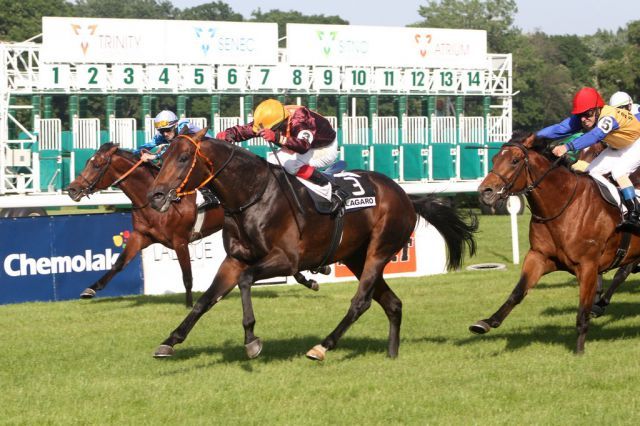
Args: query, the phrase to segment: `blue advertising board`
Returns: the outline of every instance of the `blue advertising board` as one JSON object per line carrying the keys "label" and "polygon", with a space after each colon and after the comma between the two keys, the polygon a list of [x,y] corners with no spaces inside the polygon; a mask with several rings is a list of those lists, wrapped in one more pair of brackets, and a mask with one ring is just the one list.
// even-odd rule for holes
{"label": "blue advertising board", "polygon": [[[10,218],[0,219],[0,304],[34,301],[54,301],[78,298],[81,291],[95,282],[109,270],[125,247],[132,227],[131,214],[115,213],[113,214]],[[136,256],[102,291],[98,292],[98,296],[116,296],[141,294],[143,287],[142,270],[140,256]]]}

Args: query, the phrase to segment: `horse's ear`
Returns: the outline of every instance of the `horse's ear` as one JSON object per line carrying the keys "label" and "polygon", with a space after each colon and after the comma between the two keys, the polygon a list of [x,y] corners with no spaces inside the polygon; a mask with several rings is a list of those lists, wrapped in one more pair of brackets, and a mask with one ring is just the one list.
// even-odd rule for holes
{"label": "horse's ear", "polygon": [[199,140],[202,140],[205,136],[208,130],[208,127],[206,127],[202,129],[195,134],[195,138]]}
{"label": "horse's ear", "polygon": [[522,144],[526,147],[531,149],[536,139],[536,137],[535,133],[530,133],[523,141]]}
{"label": "horse's ear", "polygon": [[108,154],[111,155],[115,153],[119,148],[119,144],[112,144],[112,146],[107,150]]}
{"label": "horse's ear", "polygon": [[189,131],[189,126],[183,126],[181,130],[179,131],[179,135],[187,134]]}

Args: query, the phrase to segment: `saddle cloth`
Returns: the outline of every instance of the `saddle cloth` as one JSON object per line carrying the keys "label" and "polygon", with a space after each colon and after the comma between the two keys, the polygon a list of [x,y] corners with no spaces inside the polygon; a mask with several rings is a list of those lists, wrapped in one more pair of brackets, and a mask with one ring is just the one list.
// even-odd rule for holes
{"label": "saddle cloth", "polygon": [[336,185],[345,192],[349,194],[345,204],[345,211],[349,212],[375,206],[376,204],[375,192],[373,186],[367,176],[361,175],[351,172],[340,172],[329,178],[334,182],[324,186],[317,185],[305,179],[297,178],[307,189],[309,194],[314,202],[316,208],[319,213],[327,213],[331,210],[332,200],[333,186]]}
{"label": "saddle cloth", "polygon": [[[627,212],[627,208],[621,200],[620,193],[617,188],[610,180],[605,177],[598,175],[589,175],[597,184],[599,190],[604,200],[610,204],[619,208],[623,214]],[[640,191],[637,189],[635,189],[636,197],[640,196]]]}

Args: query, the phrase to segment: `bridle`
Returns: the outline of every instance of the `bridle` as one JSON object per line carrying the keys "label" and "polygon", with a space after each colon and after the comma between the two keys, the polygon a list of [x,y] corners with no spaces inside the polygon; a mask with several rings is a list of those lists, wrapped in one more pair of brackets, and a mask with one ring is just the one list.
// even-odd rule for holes
{"label": "bridle", "polygon": [[[216,179],[229,164],[234,157],[238,149],[235,144],[231,144],[231,153],[219,169],[214,172],[214,164],[201,152],[201,141],[197,141],[187,135],[179,135],[178,137],[186,138],[196,148],[190,168],[186,175],[178,187],[169,191],[168,194],[169,201],[179,201],[181,197],[194,193],[199,189],[203,187],[212,180]],[[182,191],[189,180],[195,168],[198,157],[202,158],[207,165],[208,176],[193,190],[187,191]],[[224,206],[225,215],[229,216],[241,213],[259,201],[265,193],[269,180],[265,178],[265,183],[262,189],[257,193],[247,202],[238,208],[234,209]]]}
{"label": "bridle", "polygon": [[[102,179],[108,170],[112,160],[112,155],[110,155],[106,163],[101,169],[99,173],[95,179],[91,183],[81,172],[79,176],[87,185],[87,186],[81,190],[81,194],[88,197],[95,192],[95,189],[97,185]],[[142,158],[131,167],[131,168],[107,187],[119,185],[122,181],[128,177],[133,171],[143,163]]]}
{"label": "bridle", "polygon": [[[523,154],[524,158],[511,180],[492,169],[488,172],[497,176],[504,184],[503,188],[498,193],[501,199],[505,199],[511,196],[517,196],[522,195],[526,196],[539,186],[539,185],[549,173],[558,167],[564,157],[558,157],[544,173],[535,180],[531,171],[529,160],[528,149],[520,143],[508,142],[503,145],[502,150],[506,147],[514,147],[519,149]],[[545,217],[539,216],[532,212],[532,218],[538,221],[543,222],[552,220],[560,216],[567,208],[573,199],[577,191],[578,179],[576,178],[574,187],[571,195],[567,200],[558,213],[549,217]],[[527,182],[532,182],[526,185],[524,189],[515,192],[511,190],[523,171],[527,174]]]}

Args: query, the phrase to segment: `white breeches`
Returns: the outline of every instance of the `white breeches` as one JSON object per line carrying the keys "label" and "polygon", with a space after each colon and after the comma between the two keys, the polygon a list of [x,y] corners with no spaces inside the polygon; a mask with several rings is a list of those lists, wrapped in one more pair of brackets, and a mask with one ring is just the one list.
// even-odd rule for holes
{"label": "white breeches", "polygon": [[267,154],[267,161],[272,164],[278,164],[278,159],[286,171],[290,174],[295,175],[302,166],[307,164],[315,168],[321,168],[326,167],[335,162],[338,156],[338,144],[336,138],[330,145],[319,148],[313,148],[303,154],[297,153],[293,151],[283,148],[276,150],[277,160],[272,151]]}
{"label": "white breeches", "polygon": [[591,174],[605,175],[603,174],[611,173],[613,179],[616,180],[621,177],[631,174],[640,166],[640,139],[627,147],[618,149],[613,149],[609,147],[602,151],[591,163],[585,170]]}

